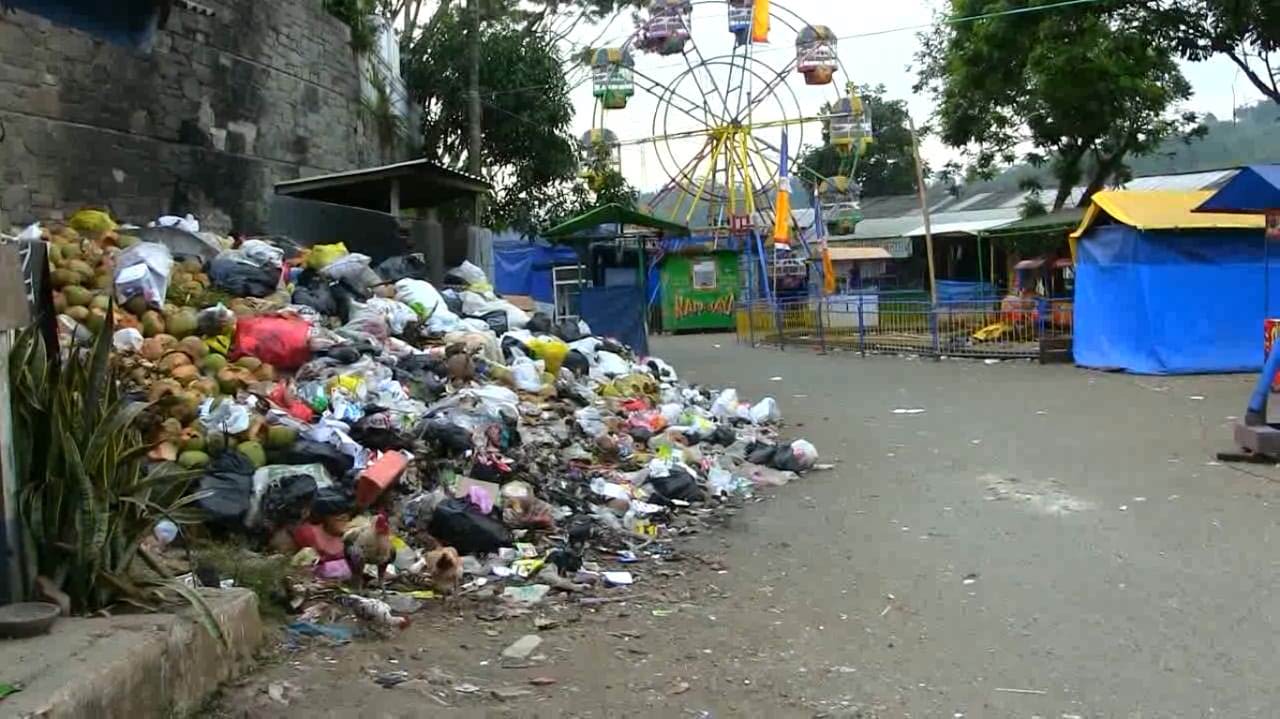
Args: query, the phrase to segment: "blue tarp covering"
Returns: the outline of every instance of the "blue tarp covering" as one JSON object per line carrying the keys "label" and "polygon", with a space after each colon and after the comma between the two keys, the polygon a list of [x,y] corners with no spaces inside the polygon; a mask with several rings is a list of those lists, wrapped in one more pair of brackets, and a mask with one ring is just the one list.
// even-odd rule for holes
{"label": "blue tarp covering", "polygon": [[530,296],[539,302],[550,303],[554,301],[551,269],[556,264],[573,264],[579,261],[573,249],[566,246],[550,246],[521,241],[497,242],[494,247],[494,287],[499,293]]}
{"label": "blue tarp covering", "polygon": [[581,316],[591,327],[594,335],[612,337],[628,345],[639,354],[648,354],[647,336],[644,321],[644,295],[642,289],[634,286],[613,287],[584,289],[581,298]]}
{"label": "blue tarp covering", "polygon": [[1200,206],[1196,211],[1205,211],[1262,214],[1269,210],[1280,210],[1280,165],[1258,165],[1244,168],[1214,195]]}
{"label": "blue tarp covering", "polygon": [[939,302],[948,302],[989,299],[995,297],[995,289],[990,283],[966,281],[937,280],[937,298]]}
{"label": "blue tarp covering", "polygon": [[1122,370],[1143,374],[1178,374],[1257,371],[1263,362],[1263,320],[1265,312],[1280,313],[1280,274],[1271,279],[1269,302],[1264,294],[1266,268],[1261,230],[1140,231],[1123,225],[1106,225],[1092,228],[1079,242],[1074,311],[1074,354],[1077,365]]}

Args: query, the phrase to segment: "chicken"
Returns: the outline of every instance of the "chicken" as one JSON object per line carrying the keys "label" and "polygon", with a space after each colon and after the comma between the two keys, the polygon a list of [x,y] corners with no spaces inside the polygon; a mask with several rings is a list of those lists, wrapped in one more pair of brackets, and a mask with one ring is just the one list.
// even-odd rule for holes
{"label": "chicken", "polygon": [[388,518],[384,512],[376,516],[371,524],[351,529],[344,536],[344,555],[350,567],[358,588],[363,588],[365,567],[371,565],[377,569],[379,587],[385,597],[385,575],[387,567],[393,562],[395,555]]}
{"label": "chicken", "polygon": [[462,574],[462,562],[459,553],[452,547],[445,546],[428,552],[426,556],[427,571],[430,575],[433,588],[441,593],[456,594],[458,590]]}

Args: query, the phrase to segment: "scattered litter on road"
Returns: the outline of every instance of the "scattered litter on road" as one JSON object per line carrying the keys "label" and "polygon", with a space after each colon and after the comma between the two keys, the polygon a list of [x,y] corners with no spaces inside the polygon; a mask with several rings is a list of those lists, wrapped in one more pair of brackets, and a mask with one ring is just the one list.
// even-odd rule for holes
{"label": "scattered litter on road", "polygon": [[1187,398],[1193,401],[1202,401],[1206,399],[1206,397],[1202,395],[1192,395]]}
{"label": "scattered litter on road", "polygon": [[1004,688],[995,688],[993,691],[1004,693],[1031,695],[1047,695],[1047,691],[1030,689]]}
{"label": "scattered litter on road", "polygon": [[541,637],[535,634],[529,634],[523,636],[518,640],[502,651],[502,658],[521,660],[526,659],[540,646],[543,641]]}
{"label": "scattered litter on road", "polygon": [[893,414],[900,415],[916,415],[925,413],[927,409],[921,408],[898,408],[893,410]]}
{"label": "scattered litter on road", "polygon": [[971,585],[977,583],[978,575],[975,573],[971,573],[964,576],[961,582],[966,585]]}

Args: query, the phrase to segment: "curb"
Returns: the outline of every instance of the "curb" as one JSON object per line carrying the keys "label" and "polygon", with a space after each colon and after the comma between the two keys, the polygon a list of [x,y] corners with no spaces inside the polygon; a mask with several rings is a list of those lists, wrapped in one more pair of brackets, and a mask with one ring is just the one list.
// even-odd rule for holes
{"label": "curb", "polygon": [[219,686],[248,668],[263,636],[256,595],[248,589],[208,590],[204,595],[228,642],[226,649],[198,623],[181,614],[146,614],[100,618],[59,620],[50,634],[34,638],[0,642],[0,682],[21,683],[23,690],[0,701],[0,717],[21,717],[138,719],[190,714],[199,708]]}

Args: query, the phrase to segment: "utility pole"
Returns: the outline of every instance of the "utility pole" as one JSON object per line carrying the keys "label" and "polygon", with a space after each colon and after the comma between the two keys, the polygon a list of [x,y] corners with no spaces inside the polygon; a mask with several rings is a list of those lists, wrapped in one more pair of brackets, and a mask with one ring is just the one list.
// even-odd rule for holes
{"label": "utility pole", "polygon": [[908,114],[908,119],[911,135],[918,194],[924,223],[930,287],[931,305],[936,308],[937,304],[937,293],[934,249],[929,208],[917,133],[913,118]]}
{"label": "utility pole", "polygon": [[[480,90],[481,28],[481,0],[468,0],[469,26],[468,38],[469,54],[469,133],[468,170],[473,176],[482,177],[483,168],[481,155],[482,139],[482,110]],[[473,225],[480,226],[483,196],[477,193],[475,200]]]}

